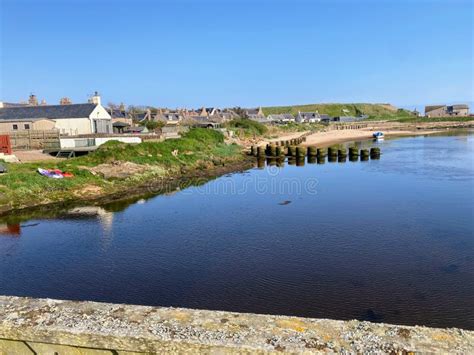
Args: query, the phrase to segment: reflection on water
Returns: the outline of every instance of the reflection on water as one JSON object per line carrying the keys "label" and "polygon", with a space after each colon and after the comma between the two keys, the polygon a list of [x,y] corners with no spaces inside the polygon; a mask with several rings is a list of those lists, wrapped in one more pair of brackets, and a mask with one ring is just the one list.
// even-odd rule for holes
{"label": "reflection on water", "polygon": [[[411,137],[377,143],[383,153],[381,159],[339,158],[330,163],[328,158],[318,158],[256,161],[256,167],[246,172],[226,175],[218,179],[179,190],[167,195],[147,196],[105,205],[52,211],[46,209],[30,216],[10,216],[0,222],[0,294],[184,307],[342,319],[363,319],[371,321],[474,329],[474,249],[473,202],[474,196],[473,135],[446,137]],[[358,142],[358,148],[369,148],[374,142]]]}
{"label": "reflection on water", "polygon": [[6,223],[4,224],[0,224],[0,236],[19,236],[21,233],[21,228],[19,223],[14,224],[10,224]]}
{"label": "reflection on water", "polygon": [[85,207],[77,207],[69,210],[60,216],[58,218],[67,219],[73,219],[77,220],[84,219],[93,219],[97,221],[102,227],[106,231],[110,231],[112,228],[114,217],[114,213],[108,211],[101,207],[93,206],[89,206]]}

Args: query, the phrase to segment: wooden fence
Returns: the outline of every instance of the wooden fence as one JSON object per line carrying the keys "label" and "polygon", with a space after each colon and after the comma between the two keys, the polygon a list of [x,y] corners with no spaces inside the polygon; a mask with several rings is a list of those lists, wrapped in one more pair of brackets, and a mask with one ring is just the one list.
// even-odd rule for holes
{"label": "wooden fence", "polygon": [[343,123],[332,123],[328,125],[328,130],[352,130],[363,129],[368,127],[368,123],[350,122],[345,122]]}
{"label": "wooden fence", "polygon": [[58,130],[21,130],[23,131],[11,132],[7,133],[10,137],[11,145],[13,150],[22,150],[45,149],[51,149],[60,148],[60,134]]}

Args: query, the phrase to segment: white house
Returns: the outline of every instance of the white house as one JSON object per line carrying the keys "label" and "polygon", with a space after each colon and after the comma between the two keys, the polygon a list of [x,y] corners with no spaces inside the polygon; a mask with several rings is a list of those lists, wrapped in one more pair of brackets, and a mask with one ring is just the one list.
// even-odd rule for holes
{"label": "white house", "polygon": [[298,112],[298,114],[296,117],[296,122],[301,123],[313,123],[320,122],[321,120],[321,118],[318,112]]}
{"label": "white house", "polygon": [[29,125],[19,125],[14,122],[29,120],[33,121],[45,120],[54,122],[54,129],[58,129],[61,134],[68,135],[93,134],[96,133],[113,133],[111,116],[101,104],[100,97],[97,93],[89,101],[89,103],[79,104],[47,105],[26,105],[10,107],[0,107],[0,122],[7,126],[11,123],[9,130],[13,131],[21,129],[34,129]]}
{"label": "white house", "polygon": [[272,115],[268,115],[267,119],[274,122],[285,123],[295,122],[295,117],[291,114],[270,114]]}

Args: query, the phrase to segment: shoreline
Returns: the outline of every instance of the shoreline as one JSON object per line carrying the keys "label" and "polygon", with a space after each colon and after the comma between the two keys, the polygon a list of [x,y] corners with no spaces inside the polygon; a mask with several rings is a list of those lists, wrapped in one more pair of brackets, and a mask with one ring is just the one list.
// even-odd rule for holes
{"label": "shoreline", "polygon": [[276,142],[282,140],[288,140],[305,135],[307,141],[302,143],[303,146],[316,145],[320,145],[323,149],[334,144],[346,143],[360,139],[364,140],[373,138],[372,134],[377,131],[383,131],[386,137],[393,138],[437,134],[443,133],[459,129],[465,130],[474,128],[474,119],[473,121],[461,122],[454,121],[425,123],[415,124],[410,123],[366,121],[367,127],[358,129],[336,130],[328,130],[313,132],[309,131],[305,131],[294,133],[287,133],[279,137],[261,141],[259,145],[271,142]]}
{"label": "shoreline", "polygon": [[[172,192],[183,186],[189,186],[194,179],[194,185],[228,174],[250,169],[254,162],[253,158],[242,153],[240,157],[227,161],[222,165],[216,165],[202,169],[194,168],[188,169],[184,167],[176,174],[159,178],[148,179],[137,185],[129,185],[125,183],[112,191],[94,191],[80,195],[76,195],[72,198],[68,197],[57,201],[35,202],[19,207],[13,207],[6,205],[0,206],[0,218],[3,220],[9,217],[13,212],[23,215],[38,212],[50,212],[50,210],[63,210],[64,208],[84,206],[98,206],[139,199],[147,195],[155,195]],[[285,133],[277,138],[260,140],[259,145],[274,141],[286,140],[306,135],[306,142],[302,143],[303,146],[318,145],[325,148],[331,145],[350,142],[358,140],[372,139],[372,134],[378,128],[365,128],[350,130],[335,130],[312,133],[308,131]],[[424,128],[415,130],[399,129],[384,129],[378,124],[379,129],[384,131],[386,137],[402,137],[435,134],[449,132],[449,127],[442,127],[447,129]],[[469,126],[463,126],[464,129],[473,127],[471,122]],[[87,191],[87,185],[83,188]],[[248,148],[246,144],[242,147]]]}
{"label": "shoreline", "polygon": [[[318,145],[324,148],[336,144],[351,142],[361,139],[362,140],[373,139],[373,132],[376,130],[364,130],[340,130],[313,133],[306,136],[306,142],[302,143],[303,146]],[[385,137],[393,138],[426,135],[441,133],[446,132],[443,130],[425,130],[411,131],[407,130],[403,131],[395,130],[384,130]]]}
{"label": "shoreline", "polygon": [[175,176],[169,176],[158,179],[148,180],[139,185],[131,186],[122,186],[121,190],[110,192],[97,193],[92,196],[88,195],[78,196],[72,199],[66,199],[62,201],[49,202],[45,203],[36,203],[18,208],[12,208],[8,206],[0,206],[0,220],[6,220],[14,211],[16,219],[22,220],[21,215],[50,212],[51,213],[58,212],[65,208],[69,208],[85,206],[101,206],[116,203],[139,200],[147,196],[155,196],[160,194],[171,193],[183,187],[198,185],[227,174],[234,173],[252,168],[254,163],[253,157],[242,155],[242,159],[238,159],[219,166],[215,166],[204,170],[194,169]]}

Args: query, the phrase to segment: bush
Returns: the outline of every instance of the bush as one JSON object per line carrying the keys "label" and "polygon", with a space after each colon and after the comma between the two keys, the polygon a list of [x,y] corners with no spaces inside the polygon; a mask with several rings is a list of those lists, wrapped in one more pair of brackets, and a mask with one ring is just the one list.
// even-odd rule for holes
{"label": "bush", "polygon": [[245,130],[249,133],[253,134],[262,135],[266,133],[268,129],[265,125],[249,119],[234,119],[228,123],[228,126],[232,128],[237,128]]}
{"label": "bush", "polygon": [[223,134],[217,131],[212,129],[202,128],[194,128],[189,131],[183,135],[183,138],[193,139],[204,143],[213,144],[218,144],[224,142],[224,138]]}
{"label": "bush", "polygon": [[147,121],[145,125],[146,127],[149,131],[153,131],[164,126],[164,122],[152,121]]}

